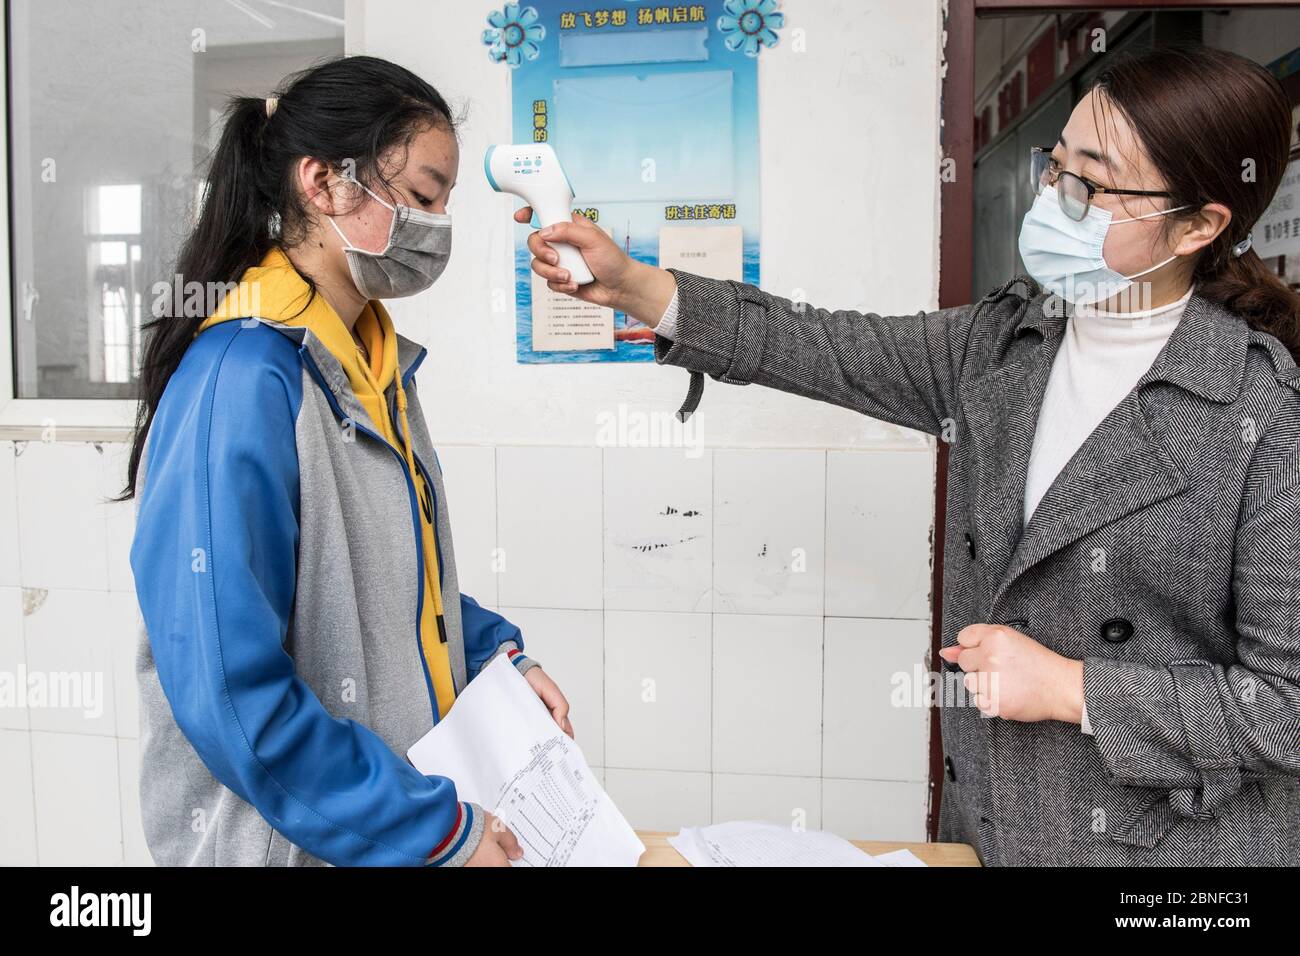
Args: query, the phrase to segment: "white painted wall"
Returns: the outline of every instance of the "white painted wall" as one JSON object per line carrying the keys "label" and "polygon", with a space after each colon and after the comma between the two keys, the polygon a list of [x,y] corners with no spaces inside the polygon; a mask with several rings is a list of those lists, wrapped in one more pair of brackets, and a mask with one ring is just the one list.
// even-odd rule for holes
{"label": "white painted wall", "polygon": [[[657,367],[517,367],[512,314],[491,312],[492,291],[510,288],[510,203],[481,182],[483,147],[509,137],[508,70],[491,63],[477,38],[491,3],[440,2],[436,25],[428,3],[415,0],[350,0],[348,51],[378,54],[415,68],[466,108],[453,266],[429,294],[393,308],[401,329],[431,347],[419,384],[445,475],[464,590],[521,624],[529,648],[570,694],[579,741],[634,826],[660,829],[733,819],[803,820],[853,838],[925,839],[927,710],[890,704],[891,678],[923,663],[928,647],[934,444],[922,436],[788,396],[708,382],[701,412],[706,450],[695,458],[675,449],[596,447],[596,416],[620,406],[669,414],[683,397],[686,373]],[[764,287],[789,297],[801,288],[814,305],[902,313],[935,306],[937,286],[938,2],[787,0],[785,42],[761,60]],[[148,863],[139,825],[134,664],[137,610],[126,558],[132,532],[131,507],[104,503],[121,481],[125,445],[0,440],[0,672],[83,670],[103,675],[108,696],[98,717],[49,709],[0,709],[0,863]],[[807,53],[791,50],[794,29],[806,30]],[[493,549],[506,553],[506,573],[491,571]],[[657,703],[641,699],[646,679],[656,682]],[[792,570],[796,548],[804,554],[806,571]]]}

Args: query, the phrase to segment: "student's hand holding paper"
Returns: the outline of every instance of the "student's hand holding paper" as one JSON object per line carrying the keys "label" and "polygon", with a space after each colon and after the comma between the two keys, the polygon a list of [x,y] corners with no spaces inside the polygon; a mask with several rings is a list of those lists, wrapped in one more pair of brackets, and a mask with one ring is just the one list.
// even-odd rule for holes
{"label": "student's hand holding paper", "polygon": [[[657,324],[676,292],[676,281],[671,273],[639,262],[627,256],[605,231],[585,217],[575,212],[571,222],[555,224],[530,235],[527,244],[533,256],[532,270],[546,281],[552,291],[621,311],[652,327]],[[549,242],[567,243],[578,249],[596,281],[579,287],[559,264],[559,256]],[[532,208],[525,206],[515,213],[516,222],[527,223],[532,219]]]}
{"label": "student's hand holding paper", "polygon": [[498,817],[484,810],[485,818],[483,836],[477,848],[465,865],[469,867],[504,867],[510,865],[509,861],[521,859],[524,854],[515,835]]}
{"label": "student's hand holding paper", "polygon": [[524,675],[529,684],[541,700],[561,730],[571,738],[574,738],[574,732],[568,716],[569,706],[567,699],[558,686],[540,667],[532,667]]}

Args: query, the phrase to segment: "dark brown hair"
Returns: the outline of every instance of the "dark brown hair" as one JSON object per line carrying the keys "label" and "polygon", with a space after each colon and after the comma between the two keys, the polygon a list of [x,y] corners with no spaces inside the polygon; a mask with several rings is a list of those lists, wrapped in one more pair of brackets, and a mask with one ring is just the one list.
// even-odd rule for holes
{"label": "dark brown hair", "polygon": [[1167,221],[1190,217],[1206,204],[1219,203],[1231,210],[1232,220],[1225,230],[1197,255],[1193,275],[1199,293],[1241,316],[1251,327],[1275,335],[1300,363],[1300,296],[1271,271],[1253,249],[1234,257],[1233,248],[1247,237],[1277,191],[1288,163],[1292,129],[1291,105],[1279,81],[1261,65],[1233,53],[1203,46],[1164,46],[1133,54],[1117,54],[1092,86],[1126,118],[1171,195],[1169,208],[1187,205],[1190,209],[1166,217]]}

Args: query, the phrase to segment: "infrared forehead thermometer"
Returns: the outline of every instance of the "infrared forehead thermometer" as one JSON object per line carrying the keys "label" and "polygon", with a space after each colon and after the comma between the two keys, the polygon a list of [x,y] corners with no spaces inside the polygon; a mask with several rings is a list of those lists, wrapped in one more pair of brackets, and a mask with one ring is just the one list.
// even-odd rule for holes
{"label": "infrared forehead thermometer", "polygon": [[[571,221],[571,211],[574,195],[572,187],[552,147],[548,144],[494,145],[487,150],[484,163],[486,175],[493,189],[499,192],[513,194],[524,200],[535,212],[537,221],[544,227]],[[594,278],[577,248],[565,243],[551,242],[559,257],[559,266],[569,271],[574,282],[583,285],[593,282]]]}

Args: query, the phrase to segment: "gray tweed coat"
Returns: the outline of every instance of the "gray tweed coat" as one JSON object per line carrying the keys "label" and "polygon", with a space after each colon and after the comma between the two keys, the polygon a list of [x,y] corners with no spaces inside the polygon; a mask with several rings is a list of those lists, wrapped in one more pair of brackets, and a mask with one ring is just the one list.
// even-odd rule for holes
{"label": "gray tweed coat", "polygon": [[1084,665],[1085,702],[1093,736],[1058,720],[1029,723],[983,717],[972,705],[940,707],[944,754],[940,839],[972,843],[985,865],[1300,865],[1300,371],[1282,343],[1196,293],[1155,363],[1072,457],[1022,529],[1023,489],[1041,401],[1067,321],[1062,302],[1022,276],[970,306],[896,317],[803,307],[740,283],[705,279],[675,270],[680,306],[673,340],[656,339],[656,361],[693,370],[686,414],[698,403],[705,374],[728,384],[756,383],[857,410],[865,415],[939,436],[951,444],[942,611],[942,645],[955,645],[957,632],[973,622],[1006,623]]}

